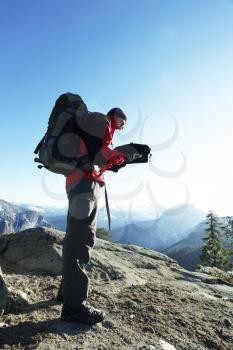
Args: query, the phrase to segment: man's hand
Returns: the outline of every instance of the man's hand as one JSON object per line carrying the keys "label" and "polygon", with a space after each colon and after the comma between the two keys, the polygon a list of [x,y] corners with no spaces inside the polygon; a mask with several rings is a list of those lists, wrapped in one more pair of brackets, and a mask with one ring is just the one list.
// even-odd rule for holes
{"label": "man's hand", "polygon": [[115,172],[115,173],[119,171],[120,168],[121,170],[121,168],[126,166],[128,164],[125,163],[120,164],[122,165],[116,165],[114,164],[110,167],[112,168],[107,169],[107,170]]}

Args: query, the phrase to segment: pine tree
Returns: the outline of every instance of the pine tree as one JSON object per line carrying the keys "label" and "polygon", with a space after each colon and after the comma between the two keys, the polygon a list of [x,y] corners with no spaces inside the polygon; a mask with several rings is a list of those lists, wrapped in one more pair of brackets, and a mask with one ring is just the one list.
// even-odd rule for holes
{"label": "pine tree", "polygon": [[233,250],[233,218],[229,216],[226,216],[225,218],[227,221],[225,232],[224,232],[226,237],[228,241],[229,247],[229,249]]}
{"label": "pine tree", "polygon": [[221,224],[219,218],[211,210],[206,217],[206,222],[207,228],[205,229],[206,235],[203,239],[205,243],[202,248],[202,253],[200,258],[202,265],[207,266],[216,267],[220,269],[224,270],[228,269],[231,265],[229,261],[229,250],[224,247],[221,241],[221,237],[224,235],[225,229],[225,225]]}
{"label": "pine tree", "polygon": [[[227,216],[224,218],[228,221],[227,222],[224,233],[225,235],[226,241],[227,239],[227,244],[231,260],[232,262],[233,260],[233,218],[229,216]],[[233,262],[231,267],[232,269],[233,267]]]}

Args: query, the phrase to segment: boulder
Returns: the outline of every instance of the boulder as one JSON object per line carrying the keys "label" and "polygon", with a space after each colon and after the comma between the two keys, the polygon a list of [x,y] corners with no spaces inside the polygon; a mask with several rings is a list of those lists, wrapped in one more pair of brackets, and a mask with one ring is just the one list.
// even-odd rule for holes
{"label": "boulder", "polygon": [[56,275],[61,274],[62,270],[62,243],[64,234],[56,230],[43,227],[38,228],[27,229],[18,233],[4,234],[0,236],[0,264],[9,266],[15,266],[16,270],[22,272],[45,272],[49,274]]}
{"label": "boulder", "polygon": [[[199,265],[199,271],[203,273],[217,278],[217,283],[223,283],[223,282],[230,285],[233,285],[233,276],[232,271],[224,271],[215,267],[214,267]],[[214,279],[213,281],[215,281]]]}

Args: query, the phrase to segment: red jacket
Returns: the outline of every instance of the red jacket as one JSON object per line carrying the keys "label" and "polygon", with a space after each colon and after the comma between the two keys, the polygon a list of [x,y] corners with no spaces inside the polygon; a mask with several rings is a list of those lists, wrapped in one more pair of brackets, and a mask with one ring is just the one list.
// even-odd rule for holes
{"label": "red jacket", "polygon": [[[66,189],[73,183],[81,180],[82,178],[87,179],[91,179],[99,182],[102,187],[105,183],[103,173],[108,169],[114,164],[119,165],[123,163],[126,157],[121,153],[117,151],[112,149],[112,141],[115,130],[115,122],[114,118],[109,118],[109,123],[106,124],[105,132],[102,143],[101,152],[102,156],[107,160],[106,165],[102,169],[88,170],[83,170],[77,169],[72,173],[66,177]],[[84,142],[81,142],[79,147],[78,154],[87,154],[87,150]]]}

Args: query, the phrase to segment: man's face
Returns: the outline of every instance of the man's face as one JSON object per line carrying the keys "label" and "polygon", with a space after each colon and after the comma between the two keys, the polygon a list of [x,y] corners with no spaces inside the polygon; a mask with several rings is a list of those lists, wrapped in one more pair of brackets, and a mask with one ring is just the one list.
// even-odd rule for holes
{"label": "man's face", "polygon": [[114,116],[116,127],[116,129],[121,130],[123,130],[124,126],[126,122],[123,118],[115,116]]}

